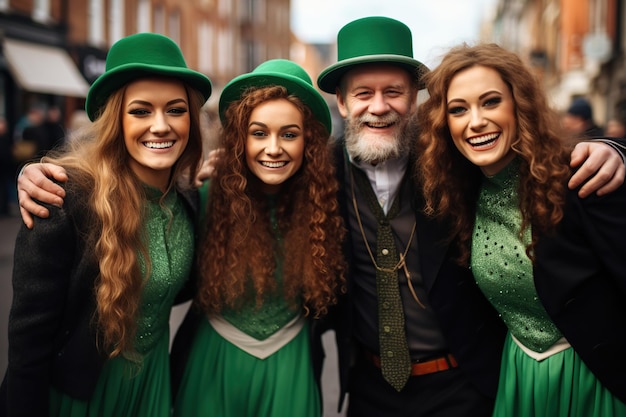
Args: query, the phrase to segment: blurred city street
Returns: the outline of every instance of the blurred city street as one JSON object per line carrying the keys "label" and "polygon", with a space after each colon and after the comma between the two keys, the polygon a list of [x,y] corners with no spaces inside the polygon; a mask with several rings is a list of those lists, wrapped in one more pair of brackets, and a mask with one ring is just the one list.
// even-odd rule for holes
{"label": "blurred city street", "polygon": [[[10,217],[0,217],[0,375],[4,375],[8,359],[7,332],[8,318],[12,295],[11,281],[13,258],[13,251],[15,238],[21,224],[21,220],[18,216],[17,205],[13,203]],[[338,387],[337,364],[336,352],[334,348],[334,334],[329,332],[324,336],[324,345],[326,349],[326,362],[322,377],[322,385],[324,401],[324,417],[337,417],[345,415],[345,409],[342,414],[337,413]],[[185,314],[188,304],[184,304],[173,308],[170,321],[172,332],[176,329]]]}

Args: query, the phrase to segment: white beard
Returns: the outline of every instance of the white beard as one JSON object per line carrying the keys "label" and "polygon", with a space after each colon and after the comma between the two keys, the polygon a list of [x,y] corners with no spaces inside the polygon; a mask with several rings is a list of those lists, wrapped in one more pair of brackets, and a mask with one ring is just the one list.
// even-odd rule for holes
{"label": "white beard", "polygon": [[[370,115],[366,115],[353,119],[346,119],[345,140],[346,149],[352,158],[371,164],[375,164],[399,157],[407,152],[410,139],[405,133],[403,126],[403,117],[394,112],[382,117],[378,117]],[[389,134],[378,134],[375,132],[362,132],[361,129],[367,122],[372,123],[376,122],[395,123],[395,127],[393,133]]]}

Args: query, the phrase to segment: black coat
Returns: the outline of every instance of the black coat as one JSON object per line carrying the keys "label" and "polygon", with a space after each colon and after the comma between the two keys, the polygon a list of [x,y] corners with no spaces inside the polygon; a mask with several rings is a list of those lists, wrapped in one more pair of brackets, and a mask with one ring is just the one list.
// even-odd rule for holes
{"label": "black coat", "polygon": [[[106,357],[98,350],[96,333],[92,322],[96,307],[94,292],[94,284],[99,271],[97,263],[81,235],[90,227],[84,200],[69,190],[62,209],[45,205],[51,211],[48,219],[35,218],[34,228],[30,231],[23,224],[16,238],[13,281],[14,294],[9,321],[9,364],[0,392],[0,416],[47,416],[49,407],[49,391],[51,386],[77,399],[88,400],[93,393]],[[197,205],[195,194],[185,196],[190,214],[195,213]],[[35,264],[28,261],[35,258],[40,259]]]}
{"label": "black coat", "polygon": [[538,294],[549,315],[591,371],[597,376],[601,383],[626,404],[626,303],[626,184],[616,191],[601,198],[594,194],[584,199],[579,199],[575,191],[569,191],[564,217],[555,235],[541,237],[536,248],[536,262],[534,270],[534,279]]}

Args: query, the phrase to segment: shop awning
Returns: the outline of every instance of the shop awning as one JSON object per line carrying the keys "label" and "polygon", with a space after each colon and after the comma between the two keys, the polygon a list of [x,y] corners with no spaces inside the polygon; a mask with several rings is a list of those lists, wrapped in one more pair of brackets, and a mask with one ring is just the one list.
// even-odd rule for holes
{"label": "shop awning", "polygon": [[66,51],[57,47],[45,46],[28,42],[5,38],[3,44],[3,51],[8,67],[17,83],[25,90],[34,92],[77,97],[86,97],[89,86]]}

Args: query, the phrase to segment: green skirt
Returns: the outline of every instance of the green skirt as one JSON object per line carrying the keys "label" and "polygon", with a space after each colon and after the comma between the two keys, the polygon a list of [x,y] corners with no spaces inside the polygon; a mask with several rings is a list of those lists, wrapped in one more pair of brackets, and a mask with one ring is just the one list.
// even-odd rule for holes
{"label": "green skirt", "polygon": [[281,349],[265,359],[259,359],[243,351],[220,336],[213,328],[207,320],[203,320],[196,334],[175,404],[174,416],[181,417],[201,416],[206,417],[280,417],[288,416],[315,417],[321,416],[321,409],[319,391],[313,375],[310,354],[308,324],[305,325],[297,336]]}
{"label": "green skirt", "polygon": [[170,376],[169,365],[169,333],[166,331],[153,349],[143,356],[141,368],[124,358],[117,357],[105,362],[93,395],[89,401],[80,401],[65,394],[53,388],[50,395],[50,417],[119,417],[123,416],[144,417],[169,417],[171,412]]}
{"label": "green skirt", "polygon": [[626,405],[614,396],[600,382],[571,347],[539,362],[527,355],[513,340],[509,334],[505,342],[500,375],[500,380],[493,417],[593,417],[626,416]]}

